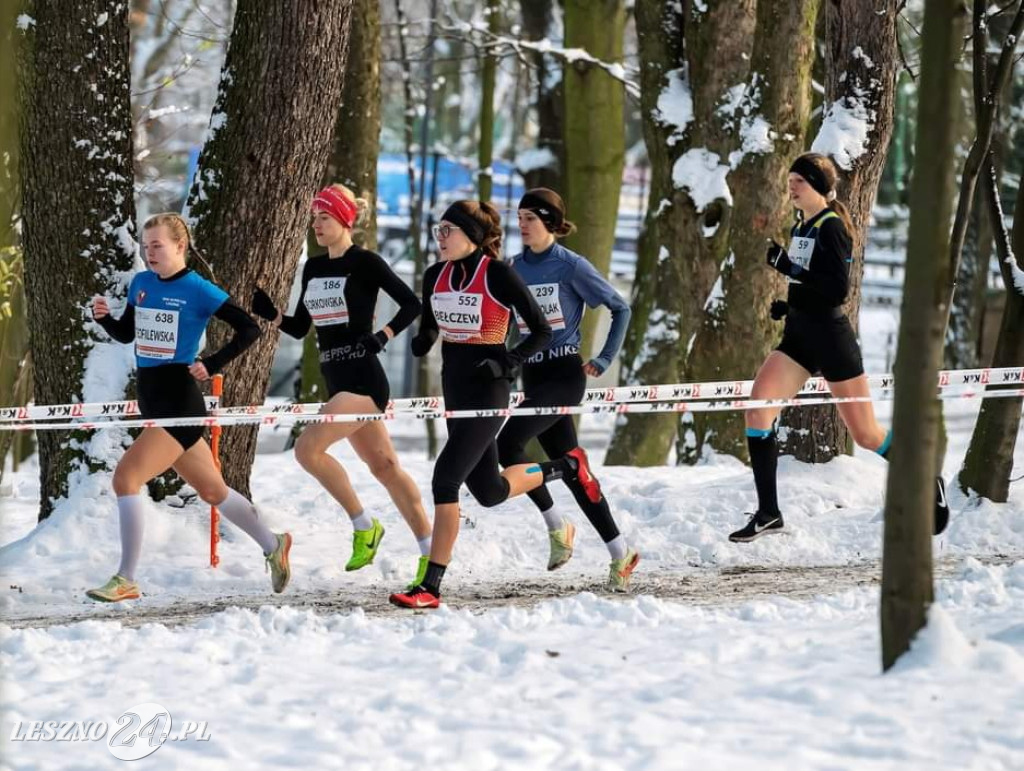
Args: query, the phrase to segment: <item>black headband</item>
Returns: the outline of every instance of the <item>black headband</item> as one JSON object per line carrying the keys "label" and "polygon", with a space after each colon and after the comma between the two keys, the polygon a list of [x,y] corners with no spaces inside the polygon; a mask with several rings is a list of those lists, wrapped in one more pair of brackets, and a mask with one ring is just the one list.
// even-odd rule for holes
{"label": "black headband", "polygon": [[794,161],[789,170],[792,173],[796,173],[805,179],[811,186],[815,190],[827,198],[832,190],[824,174],[816,164],[808,158],[801,156]]}
{"label": "black headband", "polygon": [[532,191],[527,191],[522,197],[519,203],[518,209],[531,211],[539,217],[549,231],[554,231],[561,226],[564,221],[564,213],[549,201]]}
{"label": "black headband", "polygon": [[485,228],[457,202],[449,206],[441,218],[459,227],[471,242],[478,246],[482,245],[485,238],[486,232]]}

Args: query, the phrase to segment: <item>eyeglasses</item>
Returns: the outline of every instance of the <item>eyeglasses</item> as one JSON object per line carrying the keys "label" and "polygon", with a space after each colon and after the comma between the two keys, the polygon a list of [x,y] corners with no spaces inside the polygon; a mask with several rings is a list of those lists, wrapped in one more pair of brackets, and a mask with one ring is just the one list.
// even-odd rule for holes
{"label": "eyeglasses", "polygon": [[443,224],[441,225],[433,225],[431,231],[435,240],[442,239],[446,239],[450,236],[452,231],[463,231],[460,227],[453,225]]}

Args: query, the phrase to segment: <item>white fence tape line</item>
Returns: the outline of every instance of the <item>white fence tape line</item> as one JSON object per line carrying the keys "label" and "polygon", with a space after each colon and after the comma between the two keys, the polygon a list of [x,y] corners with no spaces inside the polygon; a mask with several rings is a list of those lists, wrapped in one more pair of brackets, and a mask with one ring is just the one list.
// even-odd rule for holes
{"label": "white fence tape line", "polygon": [[[539,415],[599,414],[742,411],[754,409],[869,402],[891,400],[890,395],[883,398],[869,397],[796,397],[789,399],[742,399],[696,402],[685,401],[646,403],[598,403],[567,406],[457,410],[392,411],[369,414],[307,414],[293,413],[209,416],[201,418],[132,419],[95,422],[39,423],[16,423],[0,424],[0,430],[92,430],[110,427],[125,428],[170,427],[178,426],[291,425],[298,423],[338,423],[383,421],[406,417],[418,419],[508,417]],[[1024,397],[1024,388],[990,391],[976,390],[971,386],[962,391],[942,391],[936,397],[944,400]]]}
{"label": "white fence tape line", "polygon": [[[582,404],[609,404],[691,400],[750,396],[753,380],[644,386],[628,386],[586,390]],[[103,417],[131,417],[140,415],[136,400],[92,403],[0,408],[0,429],[4,422]],[[1006,385],[1024,382],[1024,367],[988,368],[939,371],[937,386],[940,390],[965,386]],[[307,415],[318,414],[324,403],[238,406],[218,409],[216,397],[206,397],[207,408],[219,416],[294,414]],[[387,412],[415,412],[444,410],[444,399],[437,396],[396,399],[389,403]],[[822,377],[809,378],[799,393],[805,395],[828,393],[827,383]],[[868,376],[869,388],[889,391],[895,382],[892,373]],[[514,407],[521,403],[524,397],[523,392],[514,392],[509,403]]]}

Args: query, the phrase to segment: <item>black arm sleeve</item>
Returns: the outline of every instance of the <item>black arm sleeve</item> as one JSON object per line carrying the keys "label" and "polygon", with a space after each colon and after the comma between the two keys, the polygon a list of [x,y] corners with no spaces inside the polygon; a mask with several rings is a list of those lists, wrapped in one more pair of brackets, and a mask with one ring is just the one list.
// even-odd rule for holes
{"label": "black arm sleeve", "polygon": [[219,350],[201,360],[210,375],[218,373],[232,360],[238,356],[248,348],[259,338],[261,331],[254,319],[245,311],[229,298],[220,307],[213,316],[227,323],[235,330],[235,336]]}
{"label": "black arm sleeve", "polygon": [[135,338],[135,329],[134,325],[135,307],[129,302],[120,318],[116,320],[111,314],[99,319],[95,319],[109,336],[118,342],[127,344],[133,342]]}
{"label": "black arm sleeve", "polygon": [[307,260],[303,269],[300,294],[294,315],[290,316],[282,314],[281,322],[279,326],[281,331],[295,338],[300,339],[304,338],[312,325],[312,320],[304,302],[304,297],[309,279],[309,270],[310,260]]}
{"label": "black arm sleeve", "polygon": [[506,263],[492,260],[488,266],[488,284],[496,299],[505,305],[514,308],[518,316],[527,326],[530,332],[507,354],[511,364],[518,364],[546,347],[552,339],[552,330],[535,299],[520,276]]}
{"label": "black arm sleeve", "polygon": [[395,337],[411,324],[421,312],[421,303],[414,293],[379,255],[375,255],[375,267],[379,277],[379,286],[400,306],[397,312],[387,324]]}
{"label": "black arm sleeve", "polygon": [[816,243],[811,269],[801,271],[797,278],[831,307],[839,307],[846,299],[849,288],[849,261],[852,257],[852,242],[840,220],[836,219],[828,219],[821,224]]}
{"label": "black arm sleeve", "polygon": [[411,339],[411,349],[414,356],[420,357],[426,355],[433,346],[439,334],[439,330],[432,310],[431,299],[436,281],[443,264],[439,262],[431,266],[425,271],[423,279],[423,298],[421,308],[421,318],[418,333]]}

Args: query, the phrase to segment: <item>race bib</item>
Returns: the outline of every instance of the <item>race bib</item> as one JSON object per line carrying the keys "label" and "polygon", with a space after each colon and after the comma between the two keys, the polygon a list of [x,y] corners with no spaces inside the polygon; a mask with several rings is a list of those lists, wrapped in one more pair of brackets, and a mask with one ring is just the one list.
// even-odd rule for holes
{"label": "race bib", "polygon": [[432,294],[431,303],[434,315],[443,340],[451,342],[463,342],[480,335],[482,327],[483,294],[450,291]]}
{"label": "race bib", "polygon": [[135,348],[137,356],[157,360],[170,360],[174,358],[177,346],[179,318],[179,310],[162,310],[135,307]]}
{"label": "race bib", "polygon": [[[545,318],[553,330],[557,331],[566,329],[564,317],[560,302],[559,285],[556,283],[531,285],[529,287],[536,300]],[[528,325],[517,315],[517,324],[520,332],[526,335],[529,331]]]}
{"label": "race bib", "polygon": [[348,323],[349,315],[344,293],[346,281],[346,277],[330,277],[309,279],[304,296],[304,304],[313,322],[317,327]]}
{"label": "race bib", "polygon": [[[812,256],[815,244],[815,239],[806,237],[794,236],[790,243],[788,254],[791,262],[798,265],[805,270],[809,270]],[[791,283],[800,283],[797,279],[790,279]]]}

